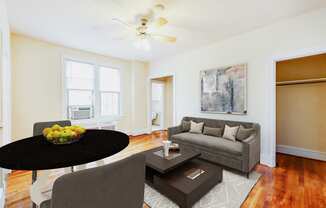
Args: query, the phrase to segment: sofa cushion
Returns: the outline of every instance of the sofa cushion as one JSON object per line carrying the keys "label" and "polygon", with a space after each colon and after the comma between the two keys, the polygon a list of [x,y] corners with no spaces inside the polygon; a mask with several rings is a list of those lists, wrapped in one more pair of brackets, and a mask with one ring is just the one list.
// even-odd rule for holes
{"label": "sofa cushion", "polygon": [[222,136],[223,129],[221,128],[213,128],[204,126],[203,134],[211,136],[219,137],[223,137]]}
{"label": "sofa cushion", "polygon": [[203,129],[204,124],[203,122],[199,123],[194,123],[196,122],[191,121],[190,131],[188,132],[193,133],[201,134]]}
{"label": "sofa cushion", "polygon": [[233,141],[236,141],[237,131],[238,133],[239,126],[231,127],[227,125],[225,125],[224,131],[223,138]]}
{"label": "sofa cushion", "polygon": [[241,125],[238,131],[236,138],[237,139],[241,141],[245,140],[246,139],[251,135],[253,134],[255,130],[252,128],[246,128]]}
{"label": "sofa cushion", "polygon": [[212,151],[217,151],[229,153],[237,155],[242,155],[243,144],[242,143],[237,141],[235,142],[222,138],[200,134],[184,133],[180,133],[182,134],[177,134],[172,136],[172,139],[179,141],[183,143],[187,143],[197,145],[208,149]]}
{"label": "sofa cushion", "polygon": [[181,126],[182,124],[182,131],[184,132],[188,132],[190,129],[191,124],[190,121],[184,121],[183,119]]}

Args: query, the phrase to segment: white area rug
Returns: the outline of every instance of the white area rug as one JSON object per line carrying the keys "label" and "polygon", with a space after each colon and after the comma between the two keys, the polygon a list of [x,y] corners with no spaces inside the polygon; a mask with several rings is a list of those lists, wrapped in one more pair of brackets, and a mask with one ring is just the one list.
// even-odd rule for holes
{"label": "white area rug", "polygon": [[[248,195],[251,190],[258,180],[261,175],[256,172],[251,172],[249,179],[244,176],[239,175],[225,170],[223,170],[223,181],[217,185],[192,207],[195,208],[236,208],[240,207]],[[158,192],[147,185],[145,187],[145,202],[152,208],[178,208],[179,206],[174,203],[170,200]]]}

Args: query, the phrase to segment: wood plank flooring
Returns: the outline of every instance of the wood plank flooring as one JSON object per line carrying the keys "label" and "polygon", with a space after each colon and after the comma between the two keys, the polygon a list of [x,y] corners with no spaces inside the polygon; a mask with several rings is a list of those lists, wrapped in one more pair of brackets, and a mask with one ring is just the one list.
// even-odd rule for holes
{"label": "wood plank flooring", "polygon": [[[271,168],[261,165],[256,166],[256,171],[261,173],[262,176],[249,195],[245,202],[243,203],[242,208],[270,208],[287,207],[299,208],[303,207],[312,208],[326,208],[326,162],[318,161],[281,154],[277,154],[277,168]],[[14,171],[8,178],[6,197],[6,208],[30,208],[29,188],[31,183],[31,172],[27,171]],[[166,132],[156,132],[150,135],[144,135],[135,137],[131,137],[130,145],[123,151],[115,156],[117,159],[139,152],[160,146],[162,141],[167,137]],[[149,207],[144,204],[144,208]],[[51,179],[54,180],[55,176]]]}

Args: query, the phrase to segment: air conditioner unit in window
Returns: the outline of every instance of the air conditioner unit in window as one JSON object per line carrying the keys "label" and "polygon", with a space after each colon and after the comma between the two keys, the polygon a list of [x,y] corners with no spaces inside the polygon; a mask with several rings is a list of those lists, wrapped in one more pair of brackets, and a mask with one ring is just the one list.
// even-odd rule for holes
{"label": "air conditioner unit in window", "polygon": [[91,106],[71,106],[69,107],[69,111],[70,119],[72,120],[76,120],[91,119],[93,116],[93,111]]}

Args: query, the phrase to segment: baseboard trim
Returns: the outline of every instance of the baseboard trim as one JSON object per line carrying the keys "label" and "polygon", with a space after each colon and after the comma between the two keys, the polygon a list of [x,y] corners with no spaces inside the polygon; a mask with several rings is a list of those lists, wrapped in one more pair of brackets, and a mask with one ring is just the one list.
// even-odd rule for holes
{"label": "baseboard trim", "polygon": [[277,145],[277,152],[291,155],[303,157],[317,160],[326,161],[326,152],[321,152],[313,150],[296,147],[285,145]]}
{"label": "baseboard trim", "polygon": [[276,166],[271,157],[266,155],[267,154],[262,153],[260,156],[260,164],[267,165],[265,166],[271,167],[272,167],[272,168]]}

